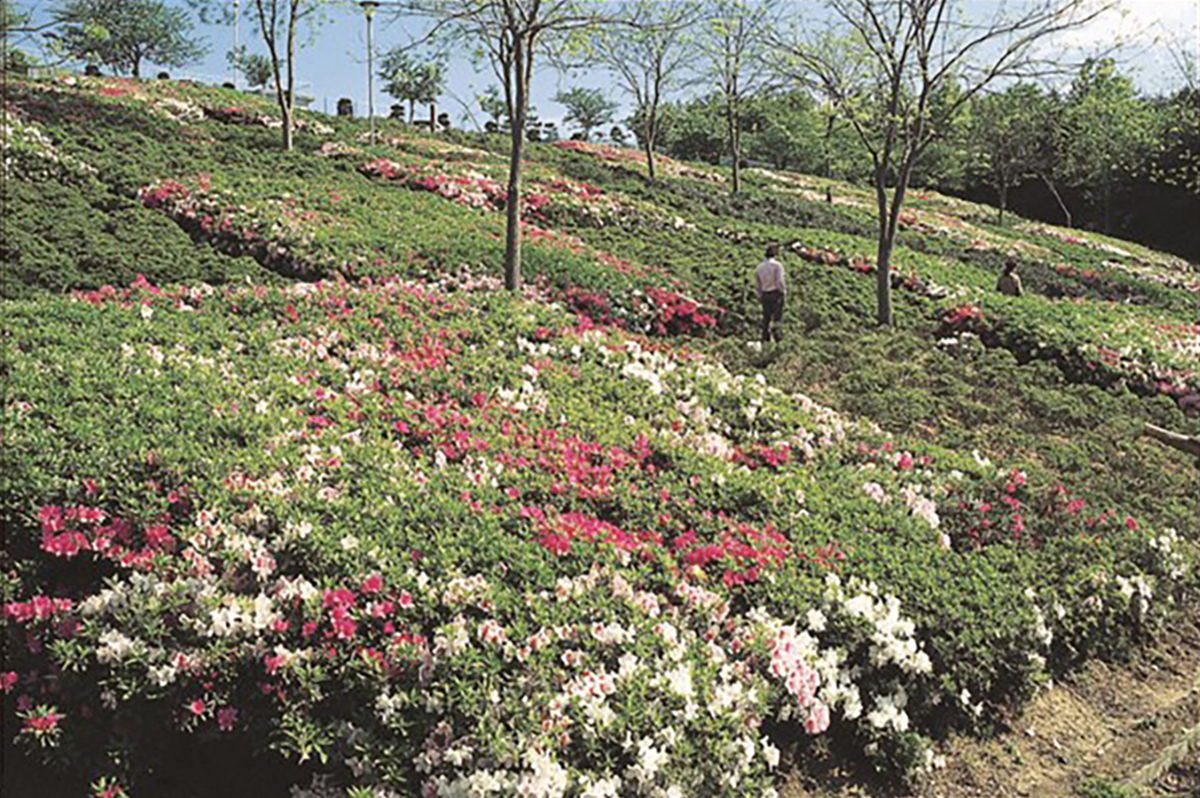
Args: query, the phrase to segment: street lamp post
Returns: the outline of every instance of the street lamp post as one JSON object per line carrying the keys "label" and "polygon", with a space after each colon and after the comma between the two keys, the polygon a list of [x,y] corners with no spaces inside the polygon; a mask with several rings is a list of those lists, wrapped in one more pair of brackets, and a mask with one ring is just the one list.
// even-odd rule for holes
{"label": "street lamp post", "polygon": [[359,4],[363,10],[366,18],[367,28],[368,74],[368,107],[370,130],[370,144],[375,145],[377,140],[376,135],[373,83],[374,79],[372,27],[374,14],[380,3],[373,0],[363,0]]}
{"label": "street lamp post", "polygon": [[240,0],[234,0],[234,29],[233,33],[234,45],[233,50],[235,55],[232,67],[234,89],[238,89],[238,81],[240,50],[240,36],[239,32],[240,24]]}

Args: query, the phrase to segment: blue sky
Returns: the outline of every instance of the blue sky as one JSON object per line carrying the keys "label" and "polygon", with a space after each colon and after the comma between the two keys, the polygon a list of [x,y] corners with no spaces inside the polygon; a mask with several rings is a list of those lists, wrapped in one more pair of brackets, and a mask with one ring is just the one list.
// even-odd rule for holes
{"label": "blue sky", "polygon": [[[1155,40],[1165,34],[1177,36],[1200,52],[1200,0],[1125,0],[1125,10],[1071,35],[1073,45],[1104,44],[1121,35],[1132,42],[1125,68],[1131,71],[1142,87],[1151,91],[1176,85],[1172,62]],[[366,112],[365,20],[356,3],[348,2],[347,7],[332,10],[328,24],[321,28],[313,40],[304,43],[298,77],[304,92],[314,96],[313,110],[334,110],[339,97],[351,97],[359,114]],[[534,77],[532,101],[542,119],[560,121],[565,110],[551,99],[558,90],[578,85],[603,88],[623,105],[619,117],[627,115],[631,106],[604,71],[590,70],[569,77],[545,68]],[[449,110],[456,126],[472,126],[464,120],[466,103],[483,123],[474,98],[495,80],[488,69],[476,74],[468,52],[451,59],[447,94],[443,97],[440,110]],[[198,31],[212,50],[202,61],[187,68],[169,70],[177,77],[189,76],[208,82],[221,82],[231,77],[224,55],[233,45],[232,26],[198,25]],[[421,33],[423,20],[407,19],[390,22],[381,15],[375,21],[376,52],[407,41]],[[254,0],[242,0],[241,41],[261,52],[251,17],[245,12]],[[43,18],[53,0],[16,0],[15,5]],[[376,113],[385,113],[393,101],[376,88]],[[969,4],[980,11],[1001,0],[974,0]],[[184,6],[184,0],[167,0],[170,4]]]}
{"label": "blue sky", "polygon": [[[314,95],[313,109],[334,111],[338,98],[349,97],[354,101],[356,113],[366,114],[367,74],[364,16],[355,3],[347,3],[352,7],[331,10],[327,24],[320,28],[313,40],[303,44],[297,80],[305,86],[300,92]],[[559,90],[575,86],[600,87],[623,104],[618,117],[627,116],[629,104],[612,83],[610,76],[600,70],[573,76],[564,76],[550,69],[542,69],[534,78],[532,103],[542,119],[560,121],[566,111],[551,99]],[[472,126],[464,120],[464,103],[469,104],[481,125],[486,119],[478,110],[475,97],[496,81],[486,64],[482,72],[476,73],[469,52],[451,60],[447,91],[438,109],[450,112],[456,126]],[[209,83],[219,83],[232,78],[225,54],[233,45],[233,26],[197,25],[197,31],[210,48],[210,53],[199,62],[182,69],[169,69],[173,77],[193,77]],[[375,20],[374,36],[377,55],[396,44],[407,43],[422,32],[423,20],[410,19],[393,22],[380,15]],[[253,52],[265,52],[256,34],[255,21],[245,12],[254,0],[242,0],[241,40]],[[41,18],[53,4],[50,0],[15,0],[17,9],[30,10]],[[394,100],[381,91],[376,80],[376,113],[385,115]],[[167,0],[170,5],[186,6],[184,0]],[[143,69],[143,74],[154,74],[158,68]]]}

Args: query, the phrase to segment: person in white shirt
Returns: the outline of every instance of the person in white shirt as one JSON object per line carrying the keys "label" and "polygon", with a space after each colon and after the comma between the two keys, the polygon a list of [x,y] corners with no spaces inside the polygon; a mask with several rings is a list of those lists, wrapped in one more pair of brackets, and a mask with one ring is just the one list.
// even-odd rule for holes
{"label": "person in white shirt", "polygon": [[781,264],[776,259],[779,250],[774,244],[766,247],[765,258],[758,266],[755,272],[755,281],[762,308],[762,318],[761,339],[764,344],[769,343],[772,338],[777,342],[783,340],[780,329],[786,292],[785,273]]}

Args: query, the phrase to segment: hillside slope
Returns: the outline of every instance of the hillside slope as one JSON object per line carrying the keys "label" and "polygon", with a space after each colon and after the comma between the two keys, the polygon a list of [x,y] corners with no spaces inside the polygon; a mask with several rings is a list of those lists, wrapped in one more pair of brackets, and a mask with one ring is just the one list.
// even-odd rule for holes
{"label": "hillside slope", "polygon": [[[1185,412],[1198,388],[1195,267],[1135,246],[1025,224],[991,225],[988,210],[935,195],[917,197],[898,256],[898,329],[869,330],[871,217],[860,192],[797,175],[753,174],[745,196],[727,197],[722,171],[667,161],[665,185],[648,186],[636,154],[572,142],[531,148],[526,213],[528,289],[518,298],[496,291],[503,233],[500,141],[426,138],[389,124],[378,147],[364,143],[361,123],[306,120],[296,154],[278,152],[267,107],[253,97],[177,84],[72,78],[13,86],[5,142],[13,211],[4,215],[5,463],[0,509],[5,525],[5,716],[20,721],[14,747],[70,759],[80,778],[116,780],[145,794],[179,794],[166,763],[185,746],[202,763],[261,742],[362,794],[731,794],[775,789],[780,751],[802,771],[838,764],[911,777],[939,763],[932,741],[1001,724],[1041,681],[1099,653],[1119,655],[1155,628],[1191,580],[1191,543],[1200,506],[1190,465],[1136,440],[1144,421],[1200,432]],[[766,242],[783,243],[798,296],[787,311],[788,341],[765,354],[749,346],[748,273]],[[1032,295],[1017,301],[992,295],[996,266],[1008,250],[1020,251]],[[281,784],[309,778],[311,768],[280,770]]]}

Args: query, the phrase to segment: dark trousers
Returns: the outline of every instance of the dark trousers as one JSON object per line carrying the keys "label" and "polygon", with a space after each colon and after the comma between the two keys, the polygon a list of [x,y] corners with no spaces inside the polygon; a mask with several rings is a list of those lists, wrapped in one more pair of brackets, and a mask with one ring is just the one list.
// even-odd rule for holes
{"label": "dark trousers", "polygon": [[760,294],[760,299],[762,306],[762,318],[761,339],[763,343],[769,343],[772,338],[777,342],[782,340],[780,329],[782,318],[785,294],[781,291],[771,291]]}

